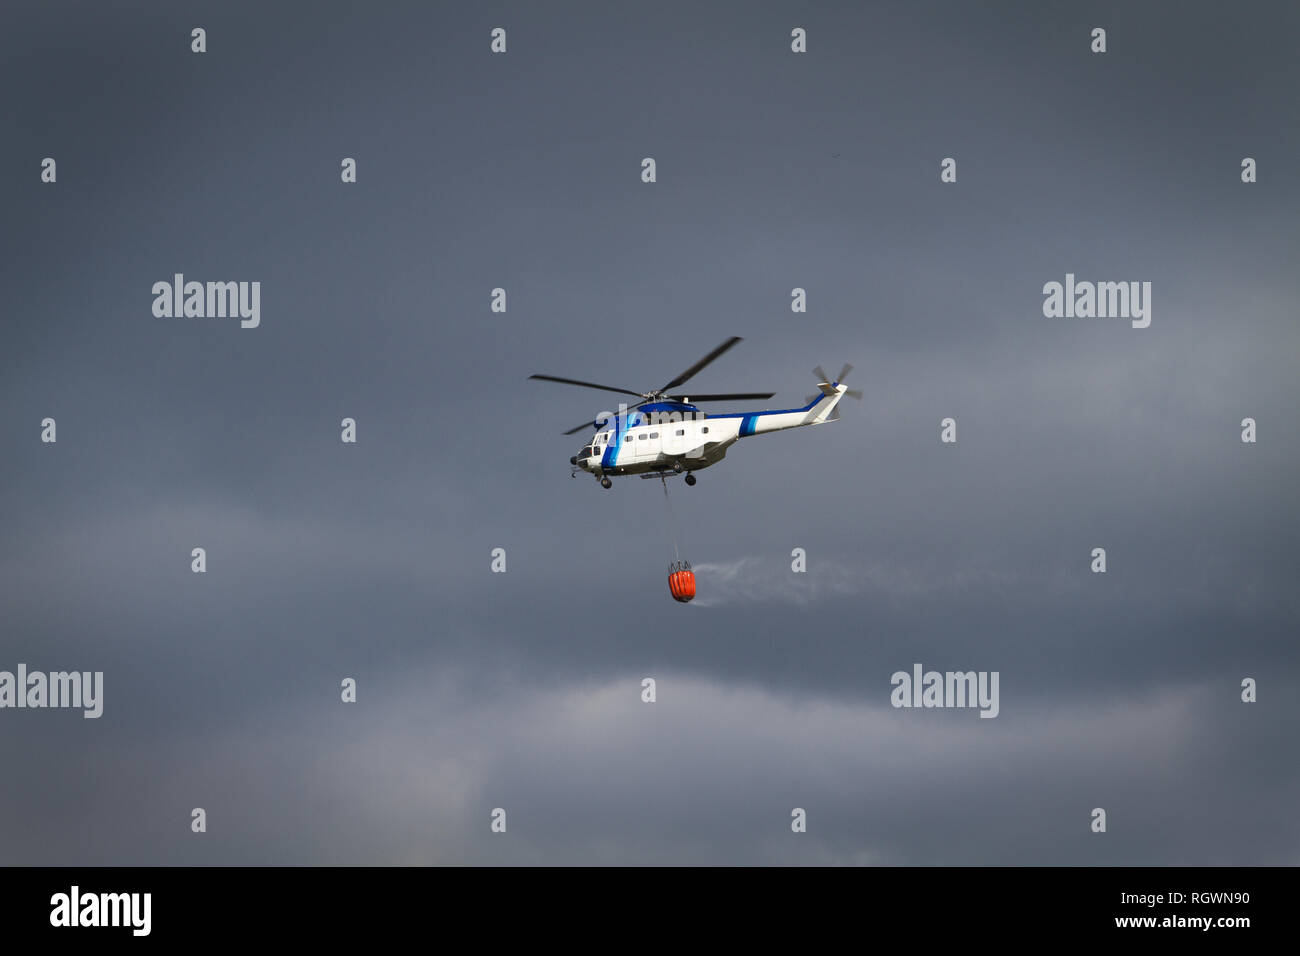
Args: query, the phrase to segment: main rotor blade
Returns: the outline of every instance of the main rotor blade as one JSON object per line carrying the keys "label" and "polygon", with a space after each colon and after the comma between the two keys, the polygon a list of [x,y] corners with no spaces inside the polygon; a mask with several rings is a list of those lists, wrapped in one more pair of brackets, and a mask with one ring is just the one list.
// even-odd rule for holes
{"label": "main rotor blade", "polygon": [[659,392],[666,392],[670,389],[680,386],[736,344],[741,341],[741,337],[733,336],[727,340],[702,359],[665,385]]}
{"label": "main rotor blade", "polygon": [[667,396],[668,400],[683,402],[689,398],[690,403],[706,401],[751,400],[759,400],[771,398],[777,393],[726,393],[722,394],[693,395],[688,397],[682,396]]}
{"label": "main rotor blade", "polygon": [[585,422],[563,433],[565,435],[571,435],[587,429],[596,430],[604,427],[609,424],[612,419],[608,419],[600,422],[592,421]]}
{"label": "main rotor blade", "polygon": [[[623,414],[621,411],[616,411],[611,417],[598,422],[594,420],[586,422],[569,430],[564,432],[565,435],[571,435],[588,428],[595,429],[603,428],[616,418]],[[644,399],[637,403],[626,407],[626,413],[630,413],[648,402]]]}
{"label": "main rotor blade", "polygon": [[594,383],[566,378],[546,375],[535,374],[528,377],[532,379],[568,384],[635,396],[639,399],[643,397],[642,393],[621,388],[606,386]]}

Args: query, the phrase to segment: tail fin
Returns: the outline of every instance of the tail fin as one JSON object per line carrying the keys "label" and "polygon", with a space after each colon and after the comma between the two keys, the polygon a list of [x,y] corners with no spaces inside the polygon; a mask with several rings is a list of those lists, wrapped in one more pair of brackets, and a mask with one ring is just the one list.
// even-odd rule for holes
{"label": "tail fin", "polygon": [[809,423],[818,424],[834,420],[832,413],[847,390],[845,386],[832,384],[825,382],[819,382],[818,387],[828,401],[818,402],[812,410],[815,414]]}

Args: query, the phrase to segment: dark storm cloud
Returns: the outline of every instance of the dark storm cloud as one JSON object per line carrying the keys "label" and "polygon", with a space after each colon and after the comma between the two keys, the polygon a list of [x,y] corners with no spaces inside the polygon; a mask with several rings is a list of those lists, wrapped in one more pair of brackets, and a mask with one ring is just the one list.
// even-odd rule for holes
{"label": "dark storm cloud", "polygon": [[[1295,863],[1296,595],[1295,238],[1294,10],[1201,5],[835,6],[798,11],[724,4],[636,13],[602,6],[272,10],[226,5],[131,15],[78,5],[24,10],[5,29],[6,110],[3,371],[0,667],[104,670],[105,716],[3,711],[0,759],[33,771],[0,784],[0,831],[8,862],[378,862]],[[813,364],[855,363],[849,383],[866,391],[837,424],[743,443],[694,487],[670,490],[683,554],[701,566],[697,605],[671,603],[663,574],[673,548],[658,482],[569,480],[564,428],[610,405],[601,394],[525,380],[538,371],[651,389],[732,333],[747,338],[686,389],[773,389],[782,408],[808,394]],[[889,674],[912,665],[1002,672],[1000,718],[889,708]],[[1041,287],[1065,277],[1153,282],[1153,324],[1043,318]],[[152,317],[150,286],[173,276],[261,281],[263,323]],[[791,807],[809,809],[808,839],[787,839]],[[1086,832],[1092,806],[1112,812],[1106,838]],[[492,806],[510,811],[508,838],[486,832]],[[487,55],[487,32],[510,29],[507,56]],[[212,832],[188,833],[190,807],[208,807]],[[810,54],[788,53],[791,26],[809,29]],[[1110,53],[1086,52],[1094,25],[1109,28]],[[189,28],[207,26],[209,53],[188,53]],[[1259,704],[1237,702],[1243,676],[1260,680]],[[358,157],[359,183],[338,183],[341,157]],[[359,703],[338,703],[341,677],[358,678]],[[1087,572],[1092,547],[1108,549],[1108,575]],[[57,185],[36,181],[45,155],[59,159]],[[808,288],[809,314],[788,311],[791,287]],[[1238,181],[1244,155],[1260,160],[1259,184]],[[938,183],[942,157],[958,158],[958,184]],[[36,441],[44,416],[58,418],[58,444]],[[958,419],[958,444],[938,442],[940,418]],[[358,445],[338,442],[342,417],[358,420]],[[493,287],[509,290],[509,313],[487,311]],[[643,676],[660,680],[659,702],[639,702]],[[208,574],[189,573],[192,547],[208,549]],[[491,548],[507,548],[509,572],[488,572]],[[1244,416],[1259,421],[1260,443],[1239,442]],[[646,155],[659,160],[659,183],[638,182]],[[792,548],[808,551],[808,574],[789,572]]]}

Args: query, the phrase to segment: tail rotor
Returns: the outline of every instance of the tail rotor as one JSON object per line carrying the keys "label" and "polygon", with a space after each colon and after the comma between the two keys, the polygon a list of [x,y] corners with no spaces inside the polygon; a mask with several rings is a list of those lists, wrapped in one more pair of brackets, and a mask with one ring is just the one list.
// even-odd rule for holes
{"label": "tail rotor", "polygon": [[[812,370],[819,384],[826,383],[833,385],[840,385],[854,368],[851,364],[845,362],[838,376],[834,378],[830,377],[819,364]],[[864,397],[861,389],[846,389],[843,394],[856,400],[860,400]],[[827,420],[832,421],[839,419],[839,408],[838,403]],[[811,403],[818,399],[820,392],[808,396],[804,401]]]}

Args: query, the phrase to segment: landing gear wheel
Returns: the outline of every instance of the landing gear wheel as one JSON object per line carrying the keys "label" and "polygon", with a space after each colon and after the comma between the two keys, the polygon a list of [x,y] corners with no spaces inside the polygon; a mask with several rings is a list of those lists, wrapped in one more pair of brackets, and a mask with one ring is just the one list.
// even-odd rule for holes
{"label": "landing gear wheel", "polygon": [[694,486],[697,481],[696,477],[692,474],[688,473],[685,477],[685,483],[689,486]]}
{"label": "landing gear wheel", "polygon": [[612,482],[610,478],[606,477],[601,477],[600,482],[603,488],[608,489],[612,487]]}

